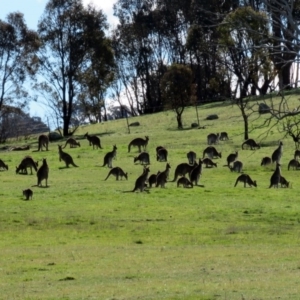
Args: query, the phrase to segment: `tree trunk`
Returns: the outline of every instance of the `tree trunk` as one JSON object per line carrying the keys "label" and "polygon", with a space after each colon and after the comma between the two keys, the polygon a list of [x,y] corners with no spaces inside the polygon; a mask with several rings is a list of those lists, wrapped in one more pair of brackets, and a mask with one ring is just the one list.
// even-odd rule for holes
{"label": "tree trunk", "polygon": [[248,121],[248,117],[244,111],[242,111],[242,114],[244,122],[244,139],[247,140],[249,139],[249,134]]}
{"label": "tree trunk", "polygon": [[178,114],[177,112],[177,116],[176,119],[177,117],[178,129],[183,129],[182,118],[181,119],[181,114]]}
{"label": "tree trunk", "polygon": [[69,136],[69,131],[70,121],[70,117],[68,116],[64,116],[63,119],[63,136],[65,137]]}

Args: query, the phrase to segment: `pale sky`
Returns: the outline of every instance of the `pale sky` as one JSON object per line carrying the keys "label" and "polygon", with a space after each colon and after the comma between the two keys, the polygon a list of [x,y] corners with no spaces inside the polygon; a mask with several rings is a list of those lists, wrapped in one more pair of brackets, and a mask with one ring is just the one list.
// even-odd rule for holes
{"label": "pale sky", "polygon": [[[48,0],[0,0],[0,19],[5,21],[7,14],[14,12],[20,12],[24,14],[24,18],[28,28],[33,30],[37,30],[37,25],[39,20],[43,13]],[[101,9],[106,16],[109,25],[113,27],[117,23],[117,19],[113,15],[113,4],[118,0],[82,0],[83,4],[87,5],[90,3],[94,4],[96,8]],[[44,117],[45,108],[35,103],[30,103],[30,116],[37,116]]]}

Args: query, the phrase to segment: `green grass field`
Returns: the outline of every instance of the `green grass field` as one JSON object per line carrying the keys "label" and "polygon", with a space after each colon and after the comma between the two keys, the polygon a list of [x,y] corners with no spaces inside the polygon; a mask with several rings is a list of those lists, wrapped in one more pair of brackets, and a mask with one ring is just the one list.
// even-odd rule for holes
{"label": "green grass field", "polygon": [[[243,139],[243,122],[237,107],[229,104],[209,104],[199,107],[200,123],[205,129],[191,129],[191,123],[196,121],[195,108],[187,108],[183,114],[184,130],[177,130],[175,114],[171,111],[129,119],[129,122],[139,121],[141,126],[133,127],[129,135],[125,119],[88,126],[78,129],[76,137],[82,146],[73,150],[68,147],[63,150],[70,154],[79,168],[64,168],[64,163],[58,160],[58,143],[50,143],[49,151],[37,152],[37,138],[33,137],[28,141],[11,141],[13,145],[31,143],[31,151],[1,152],[0,158],[9,165],[9,170],[1,172],[0,209],[1,250],[0,299],[173,299],[299,299],[300,258],[299,254],[300,230],[299,171],[286,169],[295,149],[294,143],[290,137],[284,139],[274,126],[266,135],[267,128],[258,128],[266,116],[250,115],[251,136],[264,146],[257,151],[241,150]],[[211,169],[204,168],[200,181],[201,186],[192,189],[176,188],[176,182],[168,182],[165,189],[152,187],[149,193],[123,193],[133,189],[136,178],[142,173],[142,166],[132,163],[138,152],[136,147],[128,154],[127,145],[133,138],[149,136],[148,151],[151,157],[150,174],[165,170],[165,163],[156,161],[155,148],[161,144],[168,149],[171,168],[170,177],[172,181],[176,166],[182,162],[187,162],[186,153],[192,149],[200,158],[206,146],[206,134],[227,131],[231,139],[216,146],[223,158],[215,160],[219,167]],[[46,157],[50,168],[48,187],[33,187],[33,200],[25,201],[21,191],[37,183],[36,174],[30,175],[15,174],[15,168],[25,155],[31,155],[36,161]],[[283,141],[282,173],[292,184],[291,188],[268,189],[274,166],[260,167],[262,157],[271,155],[278,145],[279,140]],[[257,188],[244,188],[241,182],[234,189],[234,184],[238,174],[230,171],[225,165],[227,155],[239,150],[239,158],[244,164],[244,171],[259,183]],[[128,180],[116,181],[113,176],[104,181],[110,169],[102,167],[104,154],[110,151],[115,143],[118,148],[117,160],[113,160],[113,166],[121,166],[129,175]],[[94,150],[82,136],[87,132],[99,135],[104,150]],[[205,120],[207,115],[217,113],[220,119],[211,121]],[[297,103],[296,96],[289,101]]]}

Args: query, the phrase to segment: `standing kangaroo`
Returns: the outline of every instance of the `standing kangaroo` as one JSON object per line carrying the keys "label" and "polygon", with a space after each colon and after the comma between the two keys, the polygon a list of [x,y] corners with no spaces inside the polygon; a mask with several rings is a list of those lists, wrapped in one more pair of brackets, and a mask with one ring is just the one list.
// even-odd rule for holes
{"label": "standing kangaroo", "polygon": [[108,166],[106,167],[112,168],[112,161],[116,156],[117,152],[117,148],[115,144],[112,151],[107,153],[104,158],[104,162],[102,166],[103,168],[106,164]]}
{"label": "standing kangaroo", "polygon": [[59,161],[62,161],[62,159],[65,163],[67,168],[69,168],[69,165],[73,165],[74,167],[78,167],[74,162],[72,157],[71,155],[67,153],[62,151],[62,146],[60,145],[58,145],[59,153]]}
{"label": "standing kangaroo", "polygon": [[150,171],[149,167],[145,167],[147,168],[144,168],[143,174],[139,176],[136,180],[134,189],[131,191],[134,192],[138,190],[140,190],[140,192],[143,192],[145,188],[145,184],[148,178],[149,173]]}
{"label": "standing kangaroo", "polygon": [[257,187],[257,184],[255,180],[253,181],[249,175],[245,174],[241,174],[237,179],[234,186],[235,187],[237,186],[238,182],[243,182],[244,184],[244,188],[246,188],[246,184],[248,184],[251,188],[252,186]]}
{"label": "standing kangaroo", "polygon": [[43,134],[39,136],[38,139],[38,150],[36,151],[43,151],[43,147],[45,147],[46,151],[48,151],[49,139],[50,138],[46,135]]}
{"label": "standing kangaroo", "polygon": [[233,171],[240,173],[242,173],[243,165],[244,164],[240,161],[234,161],[233,164],[233,166],[229,166],[230,170]]}
{"label": "standing kangaroo", "polygon": [[260,149],[260,145],[256,143],[254,139],[250,139],[246,140],[246,141],[242,143],[242,147],[243,151],[245,149],[244,146],[250,147],[251,150]]}
{"label": "standing kangaroo", "polygon": [[46,159],[44,158],[41,166],[38,170],[37,172],[37,176],[38,180],[37,181],[37,186],[42,186],[42,180],[45,180],[46,182],[46,186],[47,188],[47,183],[49,172],[49,168]]}
{"label": "standing kangaroo", "polygon": [[219,141],[219,133],[216,134],[212,133],[208,135],[207,138],[207,143],[208,145],[217,144]]}
{"label": "standing kangaroo", "polygon": [[83,136],[86,137],[89,142],[90,147],[92,144],[93,146],[93,150],[96,145],[96,149],[98,148],[103,149],[101,145],[101,143],[100,138],[95,135],[89,135],[88,132]]}
{"label": "standing kangaroo", "polygon": [[139,151],[140,152],[141,152],[141,148],[142,146],[144,151],[145,151],[148,144],[149,138],[148,136],[145,136],[145,139],[141,138],[136,138],[131,141],[128,146],[128,152],[130,152],[132,146],[138,147]]}
{"label": "standing kangaroo", "polygon": [[126,173],[119,167],[116,167],[112,168],[109,172],[107,176],[104,180],[106,181],[110,176],[111,175],[115,176],[117,181],[118,179],[119,181],[119,178],[125,177],[126,180],[128,180],[128,175],[127,171]]}
{"label": "standing kangaroo", "polygon": [[23,193],[24,198],[25,196],[25,200],[27,200],[31,199],[32,201],[33,191],[31,189],[27,189],[22,191]]}
{"label": "standing kangaroo", "polygon": [[168,153],[167,149],[163,148],[165,147],[160,147],[162,148],[157,149],[156,154],[157,161],[164,162],[166,162],[167,161]]}
{"label": "standing kangaroo", "polygon": [[71,137],[67,139],[65,144],[64,147],[61,148],[64,149],[67,145],[68,143],[70,146],[70,148],[74,148],[78,146],[79,147],[81,146],[79,141],[78,143],[73,137],[72,139]]}
{"label": "standing kangaroo", "polygon": [[187,164],[189,163],[182,163],[178,165],[177,166],[175,170],[174,179],[171,181],[174,182],[177,180],[178,176],[183,176],[184,178],[187,173],[189,174],[197,165],[197,163],[193,165]]}
{"label": "standing kangaroo", "polygon": [[189,179],[185,177],[182,177],[178,179],[177,183],[177,187],[180,187],[181,184],[184,188],[192,187],[190,188],[193,188],[193,184]]}
{"label": "standing kangaroo", "polygon": [[141,153],[136,157],[134,157],[134,163],[137,163],[135,162],[140,161],[140,164],[149,165],[150,163],[150,158],[148,153],[147,152],[143,152]]}
{"label": "standing kangaroo", "polygon": [[295,171],[295,169],[299,169],[300,167],[300,162],[298,160],[294,159],[290,160],[290,161],[288,165],[288,169],[289,171],[291,166]]}
{"label": "standing kangaroo", "polygon": [[238,151],[234,152],[236,153],[232,153],[228,155],[227,160],[227,164],[226,166],[230,167],[230,164],[234,162],[238,157]]}
{"label": "standing kangaroo", "polygon": [[16,174],[18,174],[20,172],[27,174],[28,174],[27,169],[28,168],[30,168],[31,172],[31,176],[32,174],[32,168],[36,171],[37,171],[38,163],[39,162],[35,162],[31,156],[25,156],[22,160],[18,167],[16,167]]}
{"label": "standing kangaroo", "polygon": [[274,187],[278,188],[279,186],[281,175],[281,171],[280,164],[276,162],[276,168],[270,179],[270,184],[269,188]]}
{"label": "standing kangaroo", "polygon": [[223,140],[229,140],[229,138],[227,132],[221,132],[220,135],[219,140],[225,141]]}
{"label": "standing kangaroo", "polygon": [[202,159],[202,163],[207,167],[205,168],[212,167],[217,167],[217,163],[214,163],[211,159],[206,157],[207,158]]}
{"label": "standing kangaroo", "polygon": [[8,170],[8,165],[4,163],[4,162],[1,158],[0,161],[0,169]]}
{"label": "standing kangaroo", "polygon": [[169,163],[168,164],[167,162],[165,171],[159,173],[156,178],[156,187],[161,186],[162,188],[165,187],[165,183],[166,183],[169,176],[169,171],[171,167]]}
{"label": "standing kangaroo", "polygon": [[276,162],[277,163],[279,164],[283,153],[283,144],[280,140],[279,145],[280,146],[276,149],[274,151],[272,155],[272,163]]}
{"label": "standing kangaroo", "polygon": [[261,162],[261,166],[266,166],[271,164],[272,163],[272,159],[269,157],[263,157]]}
{"label": "standing kangaroo", "polygon": [[189,164],[194,165],[196,161],[196,153],[193,151],[189,151],[187,154],[188,162]]}
{"label": "standing kangaroo", "polygon": [[200,179],[200,175],[202,174],[202,162],[200,158],[198,164],[194,169],[193,168],[189,174],[190,180],[193,184],[197,186]]}
{"label": "standing kangaroo", "polygon": [[208,157],[212,159],[215,158],[219,158],[217,157],[221,158],[222,157],[221,152],[218,152],[215,147],[211,146],[207,147],[203,152],[203,158],[207,155]]}

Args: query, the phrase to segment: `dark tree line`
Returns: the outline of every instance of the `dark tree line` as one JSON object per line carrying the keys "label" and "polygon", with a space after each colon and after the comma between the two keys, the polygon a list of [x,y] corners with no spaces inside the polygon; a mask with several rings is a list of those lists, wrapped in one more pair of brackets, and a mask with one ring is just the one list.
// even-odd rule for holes
{"label": "dark tree line", "polygon": [[[106,102],[109,95],[122,105],[126,104],[131,111],[131,115],[153,113],[171,107],[176,112],[179,129],[182,125],[181,115],[184,107],[191,104],[191,97],[195,97],[197,105],[208,101],[218,101],[230,98],[237,104],[241,111],[245,125],[245,139],[248,126],[248,96],[264,95],[274,88],[276,78],[279,90],[289,89],[297,85],[298,76],[292,80],[292,66],[298,59],[300,8],[300,1],[268,0],[213,0],[209,1],[193,0],[118,0],[114,6],[114,14],[119,20],[118,24],[110,33],[106,17],[102,12],[91,5],[84,7],[81,0],[49,0],[38,24],[37,32],[28,30],[21,13],[10,13],[5,21],[0,21],[0,111],[3,105],[12,105],[25,107],[31,95],[24,87],[24,83],[30,79],[36,92],[36,101],[47,103],[65,136],[73,133],[81,120],[88,119],[92,122],[100,122],[107,119]],[[168,88],[172,86],[183,90],[181,98]],[[177,79],[186,75],[188,80]]]}

